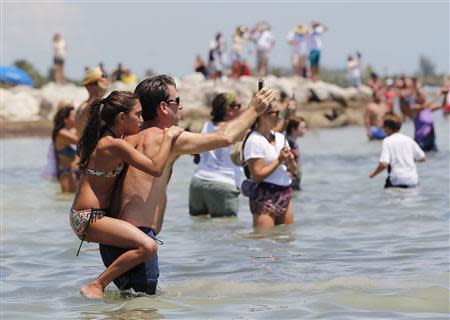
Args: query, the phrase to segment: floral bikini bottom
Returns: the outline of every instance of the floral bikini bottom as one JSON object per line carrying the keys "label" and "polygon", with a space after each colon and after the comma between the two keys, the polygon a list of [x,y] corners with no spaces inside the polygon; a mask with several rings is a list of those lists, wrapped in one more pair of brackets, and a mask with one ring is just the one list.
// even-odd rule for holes
{"label": "floral bikini bottom", "polygon": [[86,236],[89,226],[89,224],[96,220],[103,218],[104,216],[108,214],[108,209],[91,209],[77,210],[71,209],[70,214],[70,223],[73,230],[78,237],[82,241],[79,248],[77,254],[78,255],[82,244]]}

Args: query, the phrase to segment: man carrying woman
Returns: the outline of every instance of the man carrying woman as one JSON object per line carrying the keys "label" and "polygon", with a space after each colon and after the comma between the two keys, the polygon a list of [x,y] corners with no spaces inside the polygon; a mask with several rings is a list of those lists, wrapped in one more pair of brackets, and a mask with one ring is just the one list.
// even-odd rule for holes
{"label": "man carrying woman", "polygon": [[96,99],[90,107],[88,121],[79,142],[77,152],[80,159],[80,165],[81,175],[70,213],[70,223],[75,233],[81,241],[80,248],[83,240],[122,247],[129,250],[114,261],[98,278],[81,288],[80,292],[88,298],[102,298],[104,289],[113,280],[140,263],[156,255],[157,245],[153,239],[130,223],[114,218],[118,214],[109,210],[112,195],[117,179],[126,163],[150,175],[158,176],[162,174],[169,155],[172,143],[183,130],[177,127],[172,127],[164,131],[164,136],[158,152],[150,158],[139,152],[123,139],[125,135],[138,133],[142,122],[142,107],[134,94],[122,91],[114,91],[104,99]]}

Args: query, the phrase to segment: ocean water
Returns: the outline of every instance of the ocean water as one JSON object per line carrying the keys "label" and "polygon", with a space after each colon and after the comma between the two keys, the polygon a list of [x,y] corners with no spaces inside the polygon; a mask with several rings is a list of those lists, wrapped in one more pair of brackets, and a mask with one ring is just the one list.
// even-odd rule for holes
{"label": "ocean water", "polygon": [[[40,174],[50,139],[26,138],[1,140],[1,319],[325,319],[449,319],[449,126],[438,111],[435,115],[439,152],[429,156],[428,162],[417,164],[421,186],[412,190],[383,189],[386,172],[370,180],[367,175],[376,166],[382,142],[368,142],[362,127],[350,127],[309,132],[299,142],[303,163],[303,191],[294,195],[295,225],[282,226],[263,232],[253,232],[247,198],[240,197],[240,212],[238,217],[225,219],[191,218],[187,213],[189,180],[195,169],[191,156],[184,156],[177,162],[169,189],[166,218],[160,238],[165,243],[159,249],[161,275],[157,296],[125,296],[120,294],[114,285],[108,286],[104,301],[89,300],[79,295],[79,288],[99,275],[104,270],[96,244],[84,244],[80,256],[74,256],[79,242],[70,228],[68,219],[71,197],[60,193],[59,186],[43,179]],[[412,124],[407,122],[401,132],[412,135]]]}

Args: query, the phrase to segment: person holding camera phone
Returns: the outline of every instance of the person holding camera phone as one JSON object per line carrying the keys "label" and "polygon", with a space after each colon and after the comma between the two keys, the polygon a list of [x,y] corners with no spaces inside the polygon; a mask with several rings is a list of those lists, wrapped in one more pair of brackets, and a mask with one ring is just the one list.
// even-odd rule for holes
{"label": "person holding camera phone", "polygon": [[247,136],[244,142],[243,151],[247,174],[249,179],[245,180],[242,185],[242,191],[244,195],[249,197],[250,210],[253,216],[253,226],[256,228],[266,228],[281,224],[289,224],[293,223],[293,209],[291,201],[292,189],[291,185],[292,181],[291,176],[296,172],[297,164],[290,150],[289,145],[284,135],[273,130],[278,122],[279,112],[273,105],[270,105],[266,112],[258,117],[251,131]]}

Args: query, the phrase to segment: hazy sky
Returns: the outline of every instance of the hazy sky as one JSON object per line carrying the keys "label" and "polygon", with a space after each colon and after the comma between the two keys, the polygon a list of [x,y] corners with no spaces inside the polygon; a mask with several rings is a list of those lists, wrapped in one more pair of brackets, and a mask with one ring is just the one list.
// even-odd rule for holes
{"label": "hazy sky", "polygon": [[[81,78],[84,66],[96,66],[101,60],[110,72],[120,61],[133,70],[141,77],[146,69],[151,68],[159,73],[167,73],[177,76],[190,73],[195,55],[200,54],[206,59],[209,42],[217,31],[223,31],[230,47],[232,30],[240,23],[251,27],[259,20],[263,19],[271,22],[276,40],[276,46],[270,57],[270,63],[274,65],[290,66],[290,48],[286,41],[287,32],[299,23],[308,24],[313,19],[320,21],[330,28],[323,38],[322,65],[333,67],[345,67],[346,56],[356,50],[362,51],[364,63],[370,63],[382,74],[388,72],[399,72],[414,73],[418,68],[418,58],[422,54],[432,59],[440,72],[449,71],[449,1],[345,1],[290,1],[252,2],[224,1],[220,2],[204,1],[151,2],[147,1],[34,1],[30,2],[2,1],[1,22],[2,64],[9,64],[20,57],[30,61],[41,71],[46,73],[52,62],[52,35],[59,31],[67,42],[68,52],[66,63],[66,74],[73,78]],[[249,45],[246,54],[253,65],[254,59],[254,47]]]}

